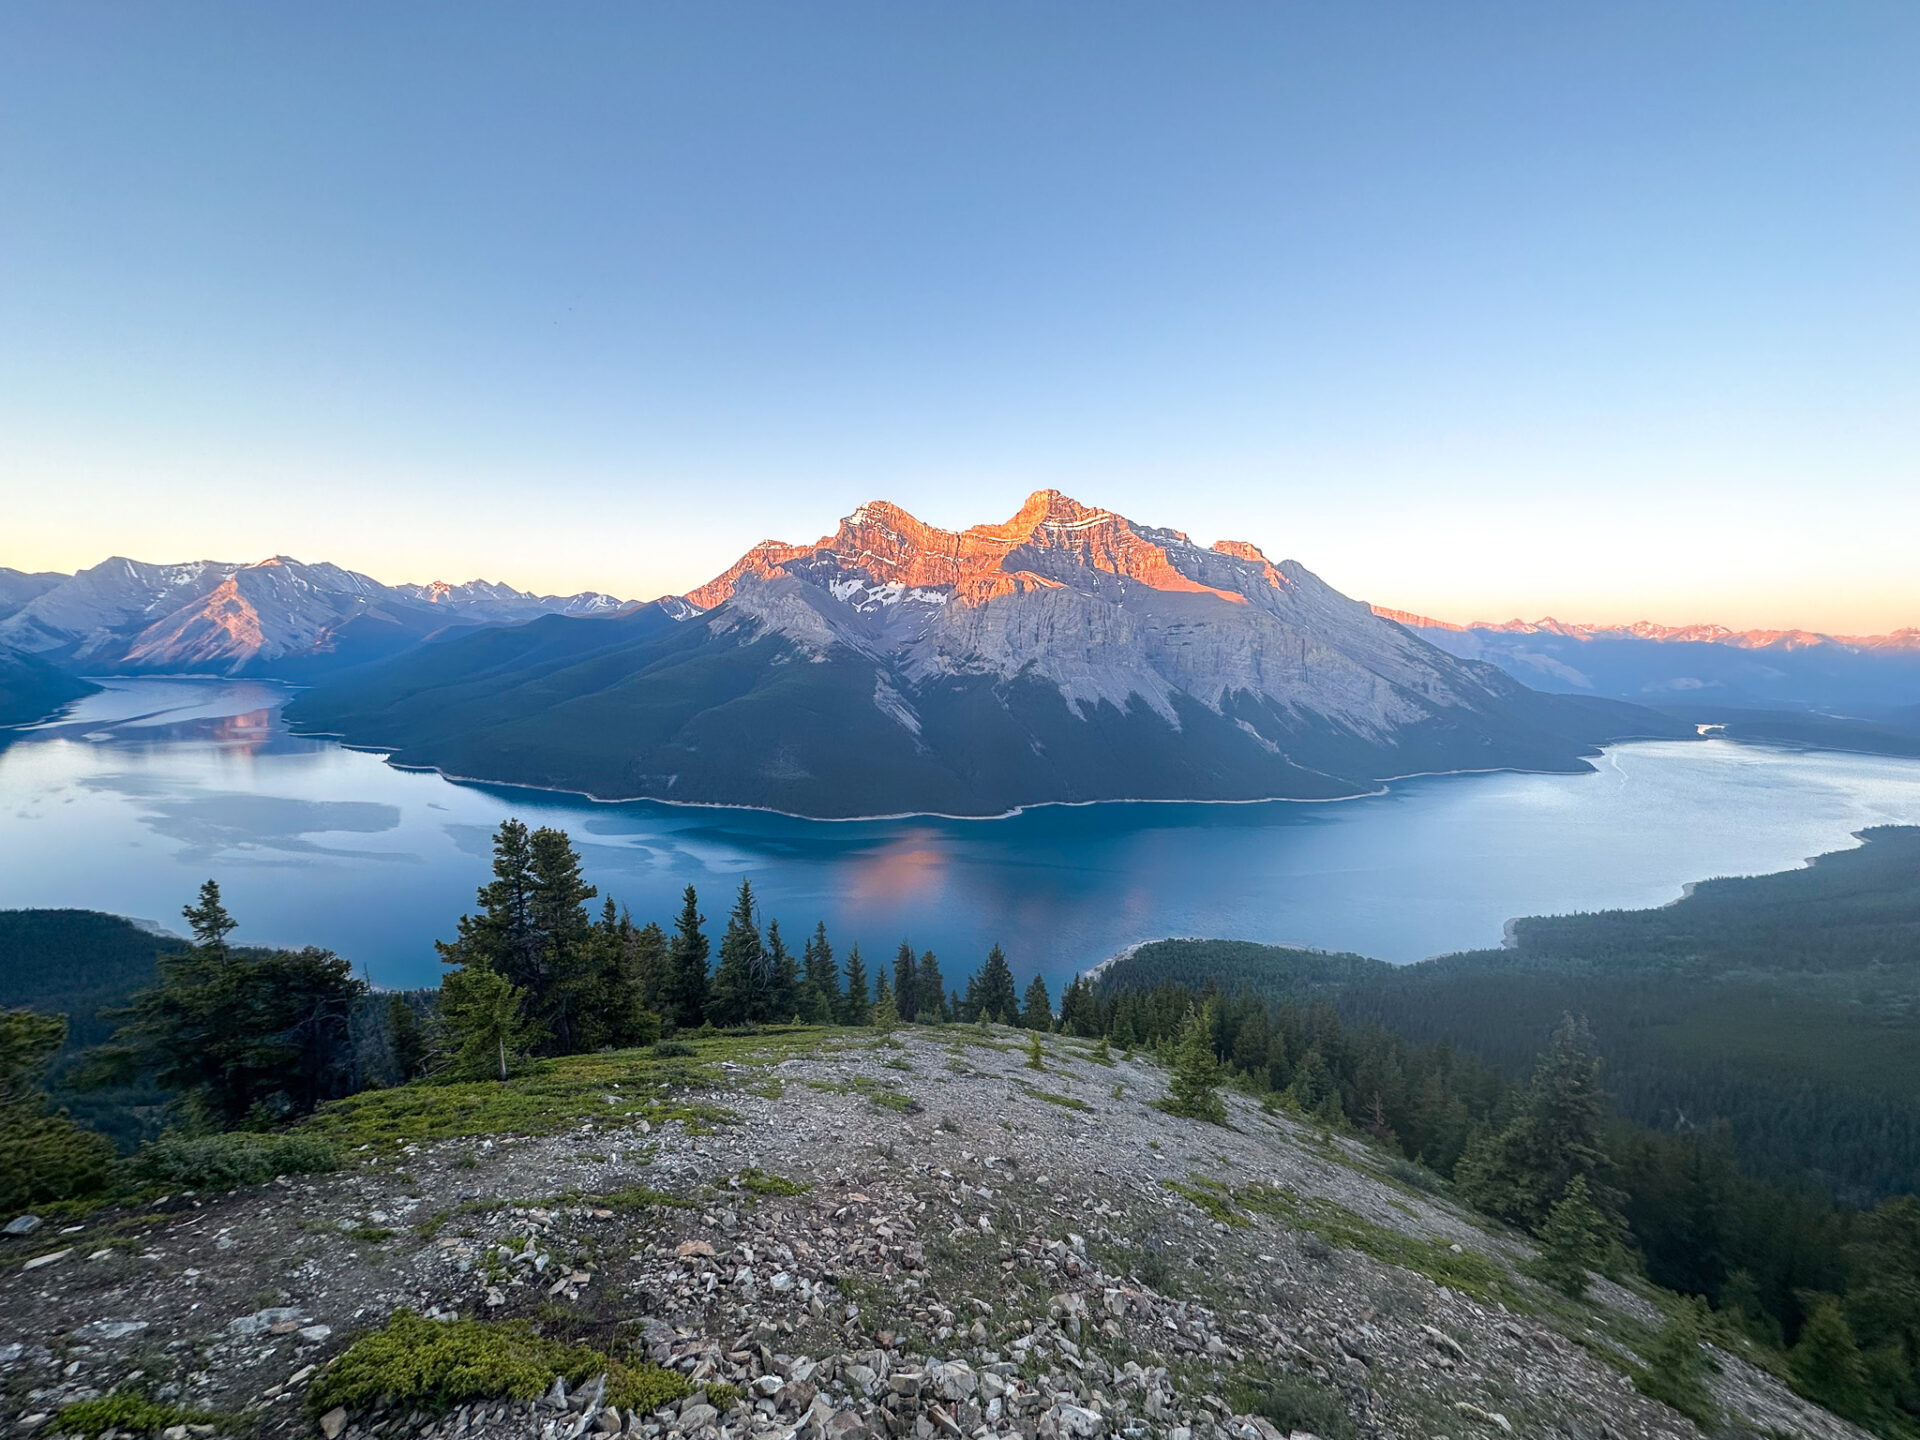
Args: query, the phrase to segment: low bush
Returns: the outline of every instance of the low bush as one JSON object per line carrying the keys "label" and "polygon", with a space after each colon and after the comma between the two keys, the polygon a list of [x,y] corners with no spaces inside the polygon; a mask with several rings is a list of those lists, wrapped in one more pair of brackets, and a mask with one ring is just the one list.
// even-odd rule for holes
{"label": "low bush", "polygon": [[1283,1436],[1304,1432],[1328,1440],[1351,1440],[1356,1431],[1345,1404],[1334,1390],[1302,1377],[1289,1375],[1242,1374],[1230,1386],[1226,1396],[1237,1412],[1256,1414],[1268,1420]]}
{"label": "low bush", "polygon": [[156,1435],[169,1428],[186,1425],[220,1425],[224,1417],[212,1412],[191,1410],[172,1405],[157,1403],[134,1391],[117,1390],[109,1394],[68,1405],[58,1411],[52,1428],[56,1433],[74,1436],[96,1437],[109,1430],[116,1430],[125,1435]]}
{"label": "low bush", "polygon": [[690,1389],[681,1376],[647,1363],[625,1364],[593,1349],[544,1338],[524,1321],[494,1322],[475,1320],[432,1321],[399,1309],[381,1329],[362,1334],[311,1384],[310,1403],[318,1414],[340,1405],[353,1413],[389,1403],[440,1412],[469,1401],[488,1399],[534,1400],[547,1391],[557,1376],[576,1386],[605,1374],[607,1403],[645,1412],[684,1397]]}
{"label": "low bush", "polygon": [[133,1166],[143,1177],[158,1183],[196,1189],[221,1190],[266,1183],[279,1175],[333,1171],[340,1165],[333,1147],[306,1135],[229,1132],[202,1136],[164,1135],[134,1156]]}

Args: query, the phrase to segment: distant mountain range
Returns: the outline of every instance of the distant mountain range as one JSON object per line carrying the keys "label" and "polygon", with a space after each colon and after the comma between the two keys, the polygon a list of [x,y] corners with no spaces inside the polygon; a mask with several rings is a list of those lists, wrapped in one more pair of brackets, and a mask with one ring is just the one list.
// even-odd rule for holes
{"label": "distant mountain range", "polygon": [[1348,797],[1405,773],[1504,767],[1576,771],[1596,743],[1626,735],[1691,734],[1671,718],[1599,698],[1539,694],[1491,665],[1456,657],[1334,590],[1293,560],[1274,563],[1244,541],[1200,547],[1178,531],[1152,528],[1041,490],[1008,523],[941,531],[886,503],[866,504],[811,546],[767,541],[690,595],[602,618],[547,617],[516,628],[460,636],[338,678],[291,705],[292,721],[458,775],[579,790],[601,796],[755,805],[823,817],[919,811],[981,816],[1040,801]]}
{"label": "distant mountain range", "polygon": [[1576,625],[1550,619],[1461,625],[1376,606],[1376,613],[1406,626],[1453,655],[1492,663],[1537,689],[1558,693],[1598,695],[1683,711],[1705,720],[1720,720],[1731,710],[1814,711],[1878,720],[1899,709],[1920,705],[1920,628],[1876,636],[1836,636],[1801,630],[1733,630],[1717,625],[1665,626],[1645,622],[1620,626]]}
{"label": "distant mountain range", "polygon": [[462,628],[524,621],[544,614],[589,615],[616,613],[627,603],[606,595],[535,596],[486,582],[389,586],[332,564],[305,564],[282,556],[248,565],[204,561],[160,566],[117,557],[71,576],[0,569],[0,654],[15,652],[82,674],[188,673],[263,676],[305,681],[412,648],[428,637]]}

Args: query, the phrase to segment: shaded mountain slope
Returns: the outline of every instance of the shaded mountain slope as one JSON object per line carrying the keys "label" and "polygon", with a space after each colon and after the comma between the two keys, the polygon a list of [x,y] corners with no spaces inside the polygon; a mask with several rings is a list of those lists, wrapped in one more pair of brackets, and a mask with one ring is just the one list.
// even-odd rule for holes
{"label": "shaded mountain slope", "polygon": [[96,691],[98,687],[69,675],[34,656],[0,646],[0,727],[31,724],[52,714],[64,704]]}

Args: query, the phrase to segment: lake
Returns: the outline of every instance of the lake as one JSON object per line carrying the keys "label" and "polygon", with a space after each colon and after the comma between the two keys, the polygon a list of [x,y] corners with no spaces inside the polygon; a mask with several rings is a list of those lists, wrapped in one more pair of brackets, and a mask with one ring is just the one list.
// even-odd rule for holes
{"label": "lake", "polygon": [[1696,878],[1785,869],[1873,824],[1920,823],[1920,760],[1746,746],[1722,740],[1613,746],[1587,775],[1473,774],[1398,781],[1382,796],[1335,803],[1119,804],[1044,807],[999,820],[808,821],[743,810],[591,802],[544,792],[452,782],[284,730],[278,710],[291,691],[264,681],[116,680],[53,723],[10,734],[0,754],[0,907],[84,906],[182,928],[178,913],[205,877],[218,878],[245,943],[321,945],[338,951],[382,985],[433,984],[439,972],[432,941],[448,937],[487,874],[491,832],[508,816],[571,831],[590,880],[641,918],[670,922],[684,885],[697,885],[716,933],[743,876],[795,945],[822,918],[841,953],[855,940],[873,965],[907,940],[938,952],[950,979],[971,971],[994,941],[1003,944],[1022,982],[1037,968],[1053,983],[1137,941],[1171,935],[1232,937],[1357,951],[1397,962],[1497,943],[1512,916],[1665,903]]}

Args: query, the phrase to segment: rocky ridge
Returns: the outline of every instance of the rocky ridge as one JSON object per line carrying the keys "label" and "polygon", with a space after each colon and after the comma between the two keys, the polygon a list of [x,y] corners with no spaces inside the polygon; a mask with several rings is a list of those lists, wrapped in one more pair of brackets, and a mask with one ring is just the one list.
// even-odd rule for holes
{"label": "rocky ridge", "polygon": [[607,595],[536,596],[488,582],[390,586],[332,564],[307,564],[280,555],[248,566],[203,560],[179,565],[155,565],[117,557],[70,577],[22,576],[10,589],[21,601],[0,615],[0,645],[90,673],[186,673],[259,674],[292,662],[319,660],[335,652],[352,659],[404,649],[445,626],[508,623],[548,614],[597,615],[618,612],[626,603]]}
{"label": "rocky ridge", "polygon": [[[145,1208],[31,1229],[0,1242],[0,1424],[19,1434],[54,1434],[58,1407],[132,1383],[172,1402],[235,1415],[174,1434],[473,1437],[631,1435],[653,1440],[1037,1440],[1273,1440],[1288,1433],[1374,1437],[1692,1437],[1693,1423],[1635,1391],[1622,1372],[1658,1317],[1650,1296],[1601,1282],[1589,1303],[1565,1302],[1515,1271],[1528,1246],[1386,1172],[1381,1155],[1233,1097],[1229,1128],[1173,1119],[1148,1104],[1165,1086],[1157,1068],[1052,1038],[1037,1072],[1015,1033],[951,1027],[701,1041],[697,1062],[586,1056],[538,1085],[557,1112],[522,1111],[537,1135],[449,1120],[484,1108],[448,1092],[384,1092],[345,1114],[335,1134],[364,1138],[348,1170],[225,1195],[172,1195]],[[555,1384],[537,1401],[473,1400],[444,1415],[402,1406],[314,1414],[307,1391],[351,1339],[403,1306],[432,1319],[516,1317],[676,1371],[693,1390],[683,1401],[639,1414],[607,1405],[605,1383]],[[1743,1358],[1715,1351],[1714,1399],[1745,1432],[1856,1440],[1862,1432],[1804,1403]]]}

